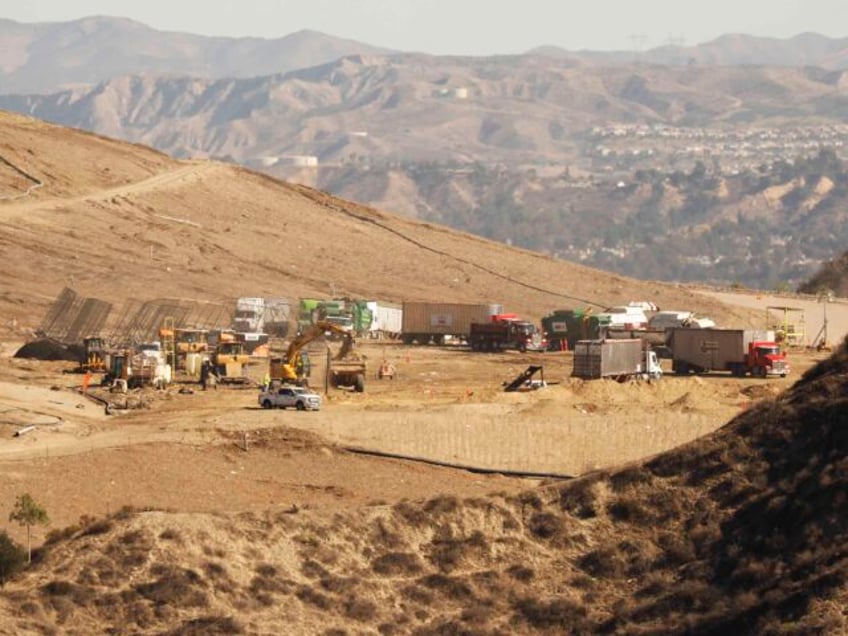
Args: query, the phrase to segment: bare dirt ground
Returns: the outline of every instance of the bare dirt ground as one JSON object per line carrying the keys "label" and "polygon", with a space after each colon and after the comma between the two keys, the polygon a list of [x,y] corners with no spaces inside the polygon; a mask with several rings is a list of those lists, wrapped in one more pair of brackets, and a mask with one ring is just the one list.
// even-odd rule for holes
{"label": "bare dirt ground", "polygon": [[[501,491],[519,492],[539,479],[511,478],[497,473],[530,473],[536,476],[570,476],[645,458],[711,432],[762,398],[771,397],[791,384],[793,377],[766,381],[715,376],[679,378],[669,375],[659,382],[619,383],[571,379],[571,354],[476,354],[460,348],[408,347],[396,344],[366,343],[359,347],[372,363],[385,357],[399,368],[394,380],[369,379],[365,394],[331,388],[319,413],[259,409],[256,388],[223,387],[204,392],[195,384],[175,384],[166,391],[142,390],[130,398],[147,406],[108,416],[102,406],[79,395],[81,376],[61,372],[74,365],[4,358],[0,377],[0,519],[6,519],[16,495],[24,491],[36,492],[51,512],[54,527],[66,526],[81,517],[105,515],[126,506],[205,512],[298,508],[347,509],[369,503],[427,498],[440,494],[475,496]],[[547,386],[540,390],[507,394],[500,387],[531,363],[543,364]],[[496,472],[483,474],[411,461],[352,453],[351,448]],[[816,358],[807,354],[793,357],[794,378]],[[17,438],[14,432],[32,424],[37,428]],[[251,370],[255,377],[263,375],[261,363]],[[180,394],[180,388],[192,388],[193,394]],[[113,400],[107,392],[91,390]]]}

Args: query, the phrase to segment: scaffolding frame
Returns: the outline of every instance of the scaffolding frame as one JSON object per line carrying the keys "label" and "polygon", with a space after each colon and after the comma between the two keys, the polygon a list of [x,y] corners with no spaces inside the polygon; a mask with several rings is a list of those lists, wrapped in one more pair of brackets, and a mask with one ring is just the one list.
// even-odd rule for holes
{"label": "scaffolding frame", "polygon": [[[783,306],[766,306],[766,329],[775,331],[775,338],[783,348],[794,349],[801,349],[806,347],[807,342],[805,310],[799,307]],[[793,319],[792,315],[798,315],[797,321]]]}

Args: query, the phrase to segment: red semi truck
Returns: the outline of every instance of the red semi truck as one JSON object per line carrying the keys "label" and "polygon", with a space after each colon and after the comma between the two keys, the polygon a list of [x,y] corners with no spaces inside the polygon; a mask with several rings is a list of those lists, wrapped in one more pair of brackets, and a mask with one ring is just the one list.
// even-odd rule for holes
{"label": "red semi truck", "polygon": [[516,349],[522,352],[529,350],[542,351],[546,350],[546,344],[538,328],[531,322],[519,319],[515,314],[496,314],[487,322],[477,322],[471,323],[468,341],[472,351],[495,351],[505,349]]}
{"label": "red semi truck", "polygon": [[769,331],[717,329],[674,328],[671,333],[669,341],[672,355],[672,369],[676,374],[703,373],[714,371],[729,371],[735,376],[741,377],[747,374],[757,377],[773,375],[784,377],[790,373],[790,367],[785,356],[774,339],[774,333]]}

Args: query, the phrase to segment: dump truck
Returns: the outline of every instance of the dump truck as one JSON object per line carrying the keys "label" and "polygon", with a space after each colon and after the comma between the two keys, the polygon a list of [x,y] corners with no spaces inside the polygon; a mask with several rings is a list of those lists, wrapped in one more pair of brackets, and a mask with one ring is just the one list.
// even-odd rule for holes
{"label": "dump truck", "polygon": [[243,343],[225,340],[218,343],[211,355],[210,360],[212,370],[222,383],[247,383],[251,380],[244,373],[245,366],[251,362],[251,357],[245,353]]}
{"label": "dump truck", "polygon": [[574,350],[572,376],[585,379],[613,378],[621,381],[634,376],[656,379],[662,377],[662,370],[655,352],[644,348],[642,340],[638,339],[628,340],[581,340],[576,343]]}
{"label": "dump truck", "polygon": [[546,350],[546,344],[536,325],[528,321],[519,319],[515,314],[500,314],[492,316],[488,322],[471,322],[468,343],[473,351],[498,351],[506,349],[516,349],[523,352],[530,350],[535,351],[542,351]]}
{"label": "dump truck", "polygon": [[672,369],[676,374],[705,373],[713,371],[728,371],[735,376],[740,377],[750,374],[755,377],[764,377],[772,375],[784,377],[790,373],[790,367],[778,344],[774,339],[774,332],[767,330],[713,329],[676,328],[671,330],[670,345],[672,353]]}
{"label": "dump truck", "polygon": [[118,380],[123,381],[128,389],[132,389],[144,386],[151,386],[164,387],[172,381],[172,366],[168,364],[161,347],[161,342],[142,343],[136,351],[113,352],[109,357],[109,368],[103,384],[113,383]]}
{"label": "dump truck", "polygon": [[291,302],[285,298],[244,297],[237,299],[236,308],[233,323],[233,328],[236,332],[251,333],[264,333],[270,336],[282,338],[288,334],[290,326]]}
{"label": "dump truck", "polygon": [[490,322],[491,316],[503,313],[503,307],[498,304],[477,304],[412,302],[408,301],[403,303],[402,327],[402,341],[406,344],[427,344],[431,342],[443,345],[448,337],[467,341],[470,335],[472,322]]}

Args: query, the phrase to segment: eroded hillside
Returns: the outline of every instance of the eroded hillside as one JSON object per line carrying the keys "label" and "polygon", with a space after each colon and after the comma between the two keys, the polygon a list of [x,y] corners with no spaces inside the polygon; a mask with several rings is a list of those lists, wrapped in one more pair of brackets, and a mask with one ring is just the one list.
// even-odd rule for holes
{"label": "eroded hillside", "polygon": [[620,277],[336,199],[318,191],[281,182],[247,170],[214,162],[176,162],[151,150],[1,113],[0,154],[12,165],[44,185],[23,198],[28,181],[9,166],[0,166],[4,200],[0,201],[0,237],[7,259],[0,280],[4,289],[0,309],[6,321],[14,317],[22,326],[36,326],[51,299],[68,284],[84,295],[118,303],[130,299],[173,297],[222,301],[239,296],[353,296],[395,301],[422,299],[462,302],[501,302],[507,309],[538,317],[557,307],[583,306],[649,298],[660,305],[685,308],[720,317],[729,324],[745,324],[748,317],[681,288]]}

